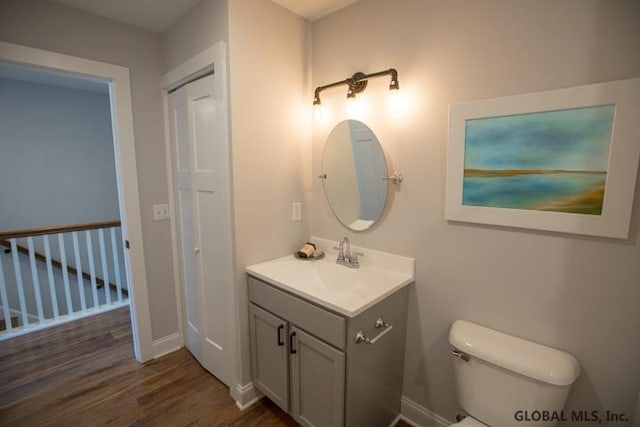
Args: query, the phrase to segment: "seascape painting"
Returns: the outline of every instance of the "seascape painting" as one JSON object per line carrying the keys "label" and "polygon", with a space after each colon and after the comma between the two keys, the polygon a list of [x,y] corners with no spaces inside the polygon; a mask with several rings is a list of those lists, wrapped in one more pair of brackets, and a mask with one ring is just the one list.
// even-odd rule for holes
{"label": "seascape painting", "polygon": [[614,105],[597,106],[485,118],[467,119],[465,123],[464,154],[463,205],[513,209],[560,212],[593,215],[602,215],[615,109]]}

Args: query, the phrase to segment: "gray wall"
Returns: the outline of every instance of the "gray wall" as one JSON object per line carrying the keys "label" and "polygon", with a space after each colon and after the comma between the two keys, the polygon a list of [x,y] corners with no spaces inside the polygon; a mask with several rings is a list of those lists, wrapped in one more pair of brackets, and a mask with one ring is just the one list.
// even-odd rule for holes
{"label": "gray wall", "polygon": [[128,67],[130,71],[134,131],[146,266],[153,339],[162,338],[178,330],[172,263],[170,229],[168,221],[153,222],[151,204],[168,201],[165,161],[162,102],[159,82],[163,71],[162,45],[160,36],[52,2],[39,0],[1,0],[0,5],[0,40]]}
{"label": "gray wall", "polygon": [[0,78],[0,142],[2,153],[0,157],[0,230],[5,231],[51,226],[119,220],[119,212],[109,94]]}
{"label": "gray wall", "polygon": [[[351,237],[354,244],[417,258],[417,281],[411,292],[403,394],[423,406],[452,420],[457,411],[447,333],[454,319],[464,319],[569,351],[582,363],[583,371],[570,397],[569,407],[593,410],[604,409],[633,415],[640,378],[640,344],[638,340],[640,288],[640,247],[639,238],[640,198],[637,188],[630,240],[624,241],[473,225],[449,224],[444,219],[445,168],[449,104],[640,76],[640,3],[636,1],[570,0],[560,2],[549,0],[433,1],[417,0],[364,0],[313,23],[313,86],[340,80],[357,71],[372,72],[392,67],[398,68],[401,91],[409,103],[406,114],[394,118],[386,111],[387,80],[371,80],[362,100],[370,103],[370,112],[365,121],[374,130],[397,170],[406,177],[387,216],[379,226],[365,233],[349,232],[334,219],[325,202],[320,183],[314,181],[311,234],[337,240],[342,234]],[[345,90],[323,91],[322,103],[333,107],[334,114],[328,123],[314,124],[312,177],[319,174],[323,142],[331,128],[345,116],[335,112],[344,104]]]}
{"label": "gray wall", "polygon": [[310,150],[309,79],[307,74],[308,22],[270,1],[258,0],[229,1],[229,42],[234,211],[236,255],[236,280],[239,321],[241,384],[247,384],[250,380],[248,322],[248,305],[245,266],[293,253],[308,236],[309,209],[304,209],[304,222],[291,222],[291,202],[306,200],[305,173]]}
{"label": "gray wall", "polygon": [[201,0],[178,21],[167,30],[163,35],[164,70],[169,71],[195,55],[220,41],[228,42],[228,21],[227,0]]}

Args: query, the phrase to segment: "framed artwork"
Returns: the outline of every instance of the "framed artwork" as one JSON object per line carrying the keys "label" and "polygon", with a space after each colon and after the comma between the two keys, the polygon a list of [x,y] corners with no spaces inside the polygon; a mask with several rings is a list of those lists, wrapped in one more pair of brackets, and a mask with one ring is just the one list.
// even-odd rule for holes
{"label": "framed artwork", "polygon": [[450,105],[445,216],[447,220],[627,239],[629,231],[640,152],[640,78]]}

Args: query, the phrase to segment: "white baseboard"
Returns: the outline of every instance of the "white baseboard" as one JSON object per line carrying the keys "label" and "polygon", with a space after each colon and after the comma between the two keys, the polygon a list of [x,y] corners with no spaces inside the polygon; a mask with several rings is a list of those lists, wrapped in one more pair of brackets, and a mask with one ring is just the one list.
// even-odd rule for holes
{"label": "white baseboard", "polygon": [[403,418],[402,414],[399,414],[389,425],[389,427],[394,427],[398,421],[403,420]]}
{"label": "white baseboard", "polygon": [[401,416],[404,421],[415,427],[449,427],[452,423],[441,416],[428,409],[423,407],[405,396],[402,396],[401,403]]}
{"label": "white baseboard", "polygon": [[153,341],[154,354],[154,358],[158,358],[175,351],[183,347],[184,343],[180,334],[177,332]]}
{"label": "white baseboard", "polygon": [[232,397],[236,401],[236,405],[242,410],[246,409],[255,403],[263,397],[262,393],[254,387],[253,382],[243,385],[238,384],[234,387],[230,388],[230,393]]}

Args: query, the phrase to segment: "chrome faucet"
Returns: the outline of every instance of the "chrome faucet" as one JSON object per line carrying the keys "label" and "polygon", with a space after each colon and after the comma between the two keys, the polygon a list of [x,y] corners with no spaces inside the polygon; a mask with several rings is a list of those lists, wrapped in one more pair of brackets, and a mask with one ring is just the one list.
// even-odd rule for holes
{"label": "chrome faucet", "polygon": [[349,239],[347,237],[343,237],[338,246],[333,248],[339,250],[338,257],[337,255],[336,263],[351,268],[359,268],[360,263],[357,255],[364,256],[364,254],[359,252],[351,252],[350,243]]}

